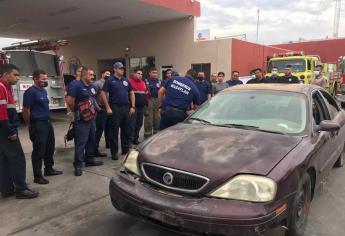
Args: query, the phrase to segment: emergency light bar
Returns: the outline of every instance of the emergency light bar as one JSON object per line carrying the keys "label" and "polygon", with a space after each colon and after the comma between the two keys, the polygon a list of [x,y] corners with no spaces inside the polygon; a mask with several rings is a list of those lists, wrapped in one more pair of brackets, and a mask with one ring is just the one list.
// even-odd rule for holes
{"label": "emergency light bar", "polygon": [[301,52],[294,52],[280,53],[276,54],[278,53],[274,53],[273,56],[274,58],[278,57],[282,57],[297,56],[303,56],[305,55],[303,51],[299,51]]}

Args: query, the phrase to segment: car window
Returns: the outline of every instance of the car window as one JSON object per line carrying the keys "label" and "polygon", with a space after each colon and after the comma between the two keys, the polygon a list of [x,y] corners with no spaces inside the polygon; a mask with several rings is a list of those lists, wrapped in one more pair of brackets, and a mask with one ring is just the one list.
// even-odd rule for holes
{"label": "car window", "polygon": [[319,125],[321,121],[326,120],[329,115],[328,116],[328,112],[326,109],[325,104],[322,97],[320,93],[316,92],[314,92],[312,96],[312,110],[314,122],[317,125]]}
{"label": "car window", "polygon": [[337,104],[333,98],[327,92],[320,90],[320,92],[322,95],[324,101],[327,107],[331,120],[333,120],[336,116],[340,110]]}

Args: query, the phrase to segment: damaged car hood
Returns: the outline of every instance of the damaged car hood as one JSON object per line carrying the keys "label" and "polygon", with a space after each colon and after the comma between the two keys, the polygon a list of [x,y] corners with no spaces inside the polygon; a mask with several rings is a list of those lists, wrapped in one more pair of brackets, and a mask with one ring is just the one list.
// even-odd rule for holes
{"label": "damaged car hood", "polygon": [[262,132],[258,131],[199,124],[187,124],[183,123],[165,130],[154,136],[145,142],[140,147],[140,156],[139,163],[153,163],[159,165],[189,172],[207,177],[212,182],[224,181],[239,173],[266,175],[294,148],[300,143],[302,137]]}

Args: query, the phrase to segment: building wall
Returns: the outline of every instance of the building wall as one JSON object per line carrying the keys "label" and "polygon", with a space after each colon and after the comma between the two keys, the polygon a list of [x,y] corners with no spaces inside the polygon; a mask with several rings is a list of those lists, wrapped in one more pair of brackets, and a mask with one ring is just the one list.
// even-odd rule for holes
{"label": "building wall", "polygon": [[[65,56],[67,62],[70,57],[75,56],[79,58],[82,64],[95,68],[97,71],[97,60],[113,59],[123,57],[134,57],[155,56],[157,69],[164,65],[173,65],[176,71],[184,74],[191,66],[191,64],[200,63],[211,63],[211,71],[215,72],[219,71],[230,72],[231,50],[231,45],[230,40],[217,40],[201,42],[194,42],[194,34],[195,18],[188,18],[143,25],[105,32],[80,36],[68,39],[72,45],[63,48],[61,54]],[[130,47],[130,52],[125,51],[125,47]],[[69,68],[65,66],[66,71]]]}
{"label": "building wall", "polygon": [[274,45],[274,46],[291,50],[296,51],[303,51],[306,53],[304,54],[313,55],[318,55],[321,57],[321,61],[325,63],[336,63],[339,57],[341,56],[345,56],[345,39],[343,38],[341,39],[333,39],[314,41],[301,42],[297,43],[284,44]]}
{"label": "building wall", "polygon": [[231,70],[235,70],[239,71],[241,75],[249,75],[251,70],[255,68],[261,68],[265,71],[267,68],[267,56],[273,56],[274,53],[284,53],[290,50],[286,50],[269,46],[252,43],[236,39],[232,39],[231,44],[232,44],[231,61]]}

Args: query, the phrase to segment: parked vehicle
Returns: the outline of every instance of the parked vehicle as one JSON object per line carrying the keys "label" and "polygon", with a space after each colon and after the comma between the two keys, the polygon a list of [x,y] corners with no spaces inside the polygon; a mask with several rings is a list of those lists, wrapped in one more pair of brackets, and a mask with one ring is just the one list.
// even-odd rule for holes
{"label": "parked vehicle", "polygon": [[319,56],[313,55],[304,55],[304,52],[290,52],[286,53],[275,54],[268,62],[267,76],[271,76],[271,72],[273,67],[278,67],[279,76],[284,76],[284,70],[287,65],[292,65],[292,74],[300,79],[304,78],[304,83],[309,85],[308,77],[313,77],[314,75],[315,66],[318,64],[321,64],[321,60]]}
{"label": "parked vehicle", "polygon": [[17,111],[20,112],[22,111],[23,94],[28,88],[34,84],[32,77],[33,71],[36,69],[43,69],[48,74],[48,87],[46,88],[48,96],[50,109],[62,109],[66,107],[64,98],[65,90],[60,68],[60,57],[56,55],[57,54],[50,50],[58,50],[58,47],[66,45],[69,42],[62,40],[37,40],[14,44],[13,46],[7,47],[0,51],[0,65],[10,63],[16,65],[20,71],[20,80],[17,85],[13,86],[14,98],[16,102]]}
{"label": "parked vehicle", "polygon": [[302,236],[307,222],[310,204],[322,181],[327,177],[333,166],[340,167],[344,165],[345,145],[345,112],[327,91],[317,86],[298,84],[254,84],[233,87],[225,90],[203,105],[183,122],[161,132],[142,143],[138,148],[129,152],[121,169],[110,181],[110,194],[113,205],[117,209],[167,227],[184,232],[223,235],[260,235],[269,229],[281,226],[287,230],[287,236]]}

